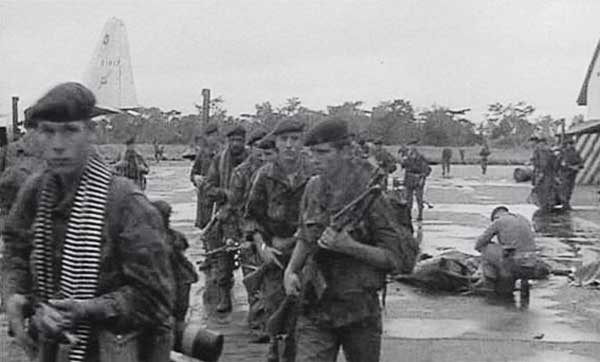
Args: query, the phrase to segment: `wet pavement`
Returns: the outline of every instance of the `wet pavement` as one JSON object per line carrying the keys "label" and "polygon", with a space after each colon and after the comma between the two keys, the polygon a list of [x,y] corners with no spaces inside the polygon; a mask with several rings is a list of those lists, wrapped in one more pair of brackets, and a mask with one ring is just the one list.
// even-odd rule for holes
{"label": "wet pavement", "polygon": [[[509,305],[476,297],[431,294],[398,283],[390,284],[384,321],[384,338],[382,360],[431,361],[462,361],[475,360],[500,361],[592,361],[594,356],[600,356],[600,318],[592,320],[587,313],[579,314],[573,311],[573,301],[567,301],[570,288],[565,277],[552,276],[549,280],[534,283],[529,308],[519,308],[519,302]],[[512,179],[513,167],[490,166],[487,175],[481,176],[478,166],[457,166],[452,168],[452,178],[442,178],[437,167],[427,182],[426,198],[434,207],[425,211],[425,221],[415,225],[416,232],[422,240],[422,250],[433,255],[450,248],[474,254],[474,240],[488,224],[490,211],[501,203],[531,220],[536,231],[541,254],[556,268],[567,269],[597,257],[600,250],[600,216],[595,189],[588,187],[578,189],[574,200],[575,210],[567,214],[538,215],[535,206],[525,203],[530,189],[530,184],[516,184]],[[181,164],[174,164],[152,174],[149,180],[149,196],[163,197],[174,204],[174,225],[193,239],[196,233],[192,226],[195,209],[193,190],[186,177],[177,177],[166,185],[161,181],[168,176],[180,174]],[[251,356],[263,361],[264,346],[243,343],[248,334],[244,327],[245,295],[238,278],[236,282],[236,314],[223,324],[204,320],[210,328],[224,331],[235,344],[226,347],[223,361],[246,360]],[[202,319],[201,307],[196,303],[192,318]],[[481,353],[471,353],[474,344]],[[189,255],[196,255],[198,250],[191,250]],[[398,359],[400,351],[405,358]],[[184,176],[188,170],[184,167]]]}
{"label": "wet pavement", "polygon": [[[529,307],[521,309],[518,299],[511,305],[479,297],[429,293],[398,283],[388,285],[387,305],[384,313],[384,339],[382,349],[382,361],[509,361],[518,362],[563,361],[584,362],[600,360],[600,291],[571,287],[565,276],[551,276],[548,280],[533,282]],[[572,212],[545,216],[537,214],[536,208],[525,201],[530,190],[530,184],[517,184],[512,180],[513,166],[489,166],[487,175],[481,176],[479,166],[452,166],[451,178],[441,178],[441,167],[436,165],[426,187],[426,198],[434,207],[425,211],[425,221],[414,226],[423,251],[433,255],[452,248],[475,254],[473,247],[476,238],[488,224],[490,211],[501,203],[531,220],[536,231],[538,245],[544,259],[557,269],[566,270],[600,255],[600,216],[596,188],[580,186],[575,192]],[[173,205],[172,225],[187,235],[192,246],[188,254],[193,259],[199,260],[201,249],[197,242],[198,232],[193,226],[195,214],[195,195],[189,179],[190,162],[168,162],[152,168],[148,181],[148,197],[164,199]],[[226,345],[222,361],[265,361],[266,345],[248,343],[251,337],[244,323],[246,309],[245,295],[238,271],[236,275],[234,313],[225,320],[217,321],[204,318],[201,303],[202,281],[194,286],[190,319],[202,321],[211,329],[220,331],[226,335]]]}

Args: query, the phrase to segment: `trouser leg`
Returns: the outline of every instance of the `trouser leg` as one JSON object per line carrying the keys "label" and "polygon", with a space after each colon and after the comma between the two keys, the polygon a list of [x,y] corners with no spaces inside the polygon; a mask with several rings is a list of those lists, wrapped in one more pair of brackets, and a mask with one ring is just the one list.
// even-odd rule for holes
{"label": "trouser leg", "polygon": [[415,189],[415,194],[417,202],[418,212],[417,220],[422,220],[423,216],[423,197],[424,187],[420,186]]}
{"label": "trouser leg", "polygon": [[345,327],[339,329],[340,332],[341,342],[345,357],[348,362],[378,362],[380,358],[381,346],[382,325],[381,316],[377,316],[358,323]]}
{"label": "trouser leg", "polygon": [[219,301],[217,307],[217,312],[226,312],[231,311],[232,307],[231,296],[231,291],[233,284],[233,269],[234,265],[233,254],[228,252],[224,252],[216,255],[216,280],[219,292]]}
{"label": "trouser leg", "polygon": [[299,316],[296,327],[296,362],[335,362],[339,351],[340,343],[338,338],[333,329],[318,326],[304,316]]}

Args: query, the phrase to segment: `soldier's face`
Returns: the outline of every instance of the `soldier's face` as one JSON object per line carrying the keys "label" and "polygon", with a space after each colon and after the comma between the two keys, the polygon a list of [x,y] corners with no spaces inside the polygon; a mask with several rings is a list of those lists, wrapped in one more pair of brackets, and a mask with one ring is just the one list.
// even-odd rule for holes
{"label": "soldier's face", "polygon": [[228,142],[230,146],[232,154],[239,154],[244,150],[245,138],[245,137],[238,135],[234,135],[236,136],[231,136],[228,138]]}
{"label": "soldier's face", "polygon": [[338,172],[342,164],[344,152],[335,148],[330,142],[316,145],[310,147],[313,162],[317,173],[325,175],[332,175]]}
{"label": "soldier's face", "polygon": [[86,121],[58,122],[39,121],[37,131],[44,150],[43,157],[47,162],[48,166],[56,173],[63,174],[70,174],[76,172],[85,165],[90,151],[90,146],[93,139],[93,132]]}
{"label": "soldier's face", "polygon": [[275,141],[277,150],[280,157],[284,160],[294,160],[298,157],[303,146],[302,139],[302,132],[286,132],[276,136]]}
{"label": "soldier's face", "polygon": [[262,150],[262,161],[265,163],[273,162],[277,156],[277,151],[274,149],[266,149]]}

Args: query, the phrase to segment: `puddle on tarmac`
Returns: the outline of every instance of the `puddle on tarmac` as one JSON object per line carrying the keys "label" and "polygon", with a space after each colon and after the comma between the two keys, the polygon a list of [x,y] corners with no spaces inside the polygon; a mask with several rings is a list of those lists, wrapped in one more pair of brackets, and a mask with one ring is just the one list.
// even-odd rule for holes
{"label": "puddle on tarmac", "polygon": [[550,361],[559,362],[593,362],[598,360],[587,357],[572,354],[568,352],[562,351],[538,351],[535,355],[522,358],[515,360],[510,361],[513,362],[546,362]]}

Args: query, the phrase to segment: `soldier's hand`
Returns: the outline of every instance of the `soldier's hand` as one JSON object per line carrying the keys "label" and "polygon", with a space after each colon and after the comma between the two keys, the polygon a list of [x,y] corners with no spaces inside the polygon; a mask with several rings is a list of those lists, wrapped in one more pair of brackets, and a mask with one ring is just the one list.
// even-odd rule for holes
{"label": "soldier's hand", "polygon": [[343,252],[347,249],[348,246],[352,243],[353,239],[348,233],[346,229],[339,232],[336,231],[330,227],[327,227],[317,242],[320,247],[326,249],[334,251]]}
{"label": "soldier's hand", "polygon": [[292,295],[296,296],[300,294],[300,290],[301,286],[300,279],[297,273],[286,270],[284,274],[284,286],[286,294],[287,295]]}
{"label": "soldier's hand", "polygon": [[37,348],[36,344],[26,331],[24,314],[23,310],[27,302],[26,297],[20,294],[16,294],[9,298],[6,304],[6,310],[9,326],[9,334],[15,338],[16,343],[20,345],[31,360],[36,359],[37,352]]}
{"label": "soldier's hand", "polygon": [[194,175],[193,178],[193,182],[196,187],[196,188],[200,189],[204,183],[204,177],[199,175]]}
{"label": "soldier's hand", "polygon": [[77,300],[73,299],[55,299],[47,301],[49,305],[57,310],[67,323],[69,327],[73,326],[78,322],[87,317],[86,304],[82,301]]}
{"label": "soldier's hand", "polygon": [[277,256],[283,255],[280,251],[275,248],[268,246],[264,243],[262,243],[260,248],[259,249],[259,255],[265,264],[274,264],[278,266],[279,268],[284,269],[282,263],[278,260]]}

